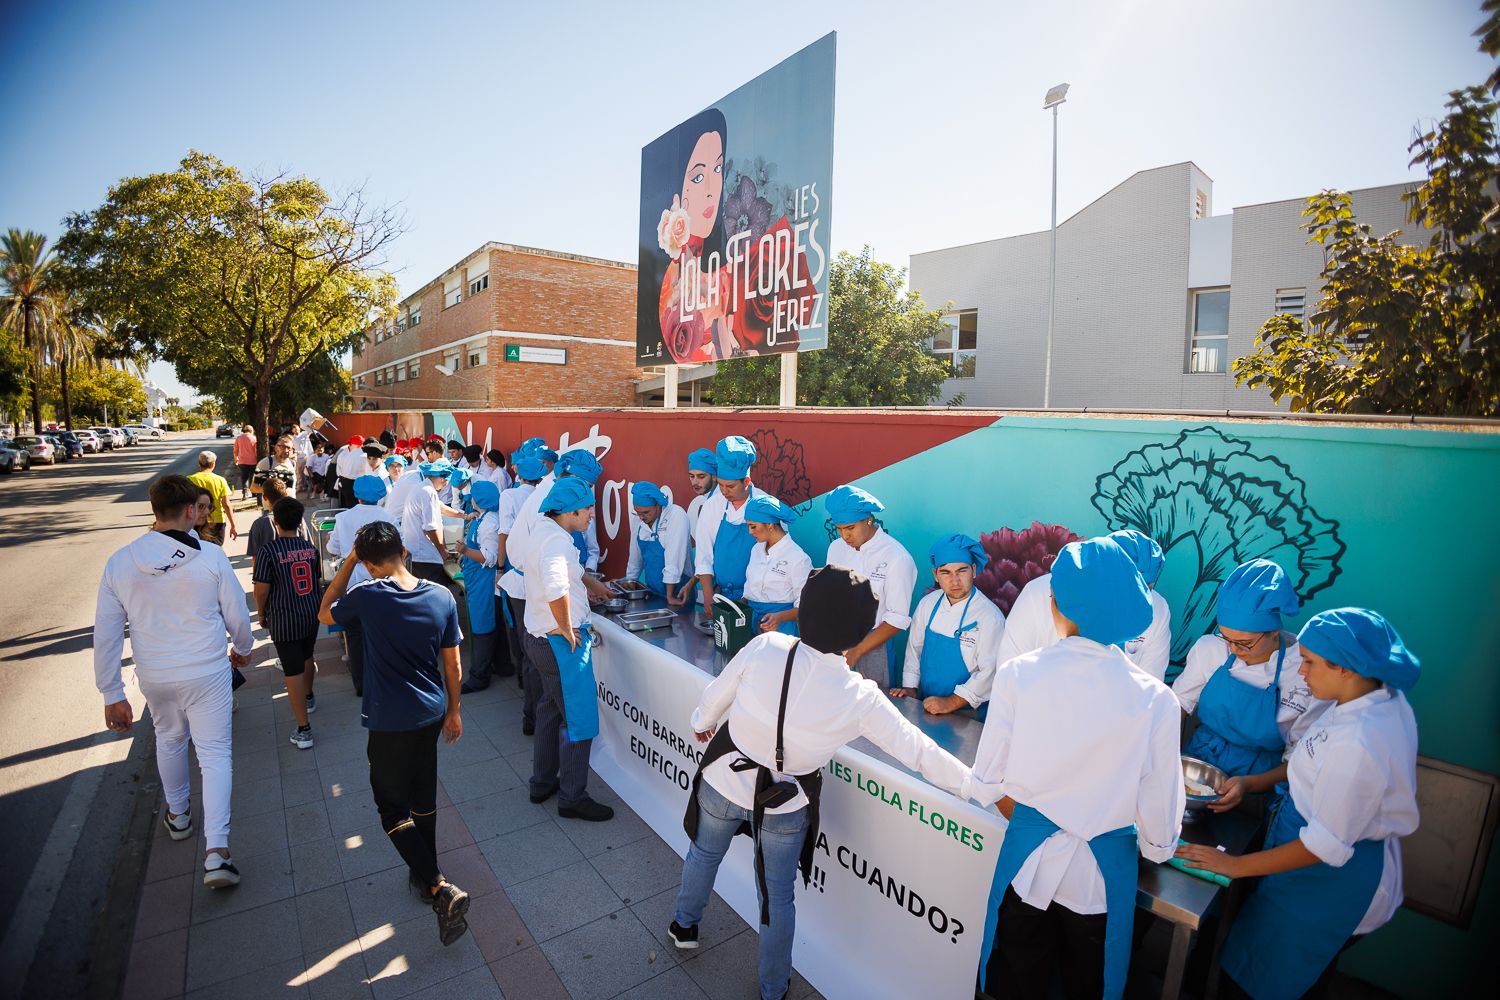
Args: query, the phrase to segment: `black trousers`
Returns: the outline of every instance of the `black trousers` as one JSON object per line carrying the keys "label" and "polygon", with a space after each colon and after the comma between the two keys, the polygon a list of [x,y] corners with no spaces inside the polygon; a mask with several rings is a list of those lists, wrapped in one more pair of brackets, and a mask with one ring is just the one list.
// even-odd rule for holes
{"label": "black trousers", "polygon": [[529,782],[529,791],[535,795],[545,794],[557,786],[559,806],[573,807],[588,801],[587,784],[592,740],[573,741],[566,737],[566,716],[558,665],[549,640],[528,634],[525,639],[527,654],[532,670],[527,679],[528,695],[533,685],[533,677],[538,690],[533,772]]}
{"label": "black trousers", "polygon": [[1053,975],[1060,973],[1064,996],[1072,1000],[1096,1000],[1102,994],[1104,982],[1104,944],[1107,914],[1079,914],[1054,902],[1045,911],[1026,904],[1012,888],[1008,887],[998,913],[996,940],[986,967],[986,994],[1002,1000],[1048,1000]]}
{"label": "black trousers", "polygon": [[352,685],[357,696],[362,696],[363,680],[364,650],[362,626],[356,618],[344,625],[346,651]]}
{"label": "black trousers", "polygon": [[338,502],[341,507],[347,509],[356,506],[357,500],[354,494],[353,485],[353,480],[341,478],[338,481]]}
{"label": "black trousers", "polygon": [[473,645],[473,654],[466,680],[473,685],[487,686],[493,676],[508,677],[513,673],[510,657],[508,630],[504,620],[503,602],[505,598],[500,595],[494,595],[495,628],[488,633],[470,632]]}
{"label": "black trousers", "polygon": [[384,830],[413,875],[429,886],[435,886],[441,878],[436,856],[435,823],[437,779],[437,743],[442,723],[437,722],[419,729],[403,731],[369,731],[367,746],[371,788]]}

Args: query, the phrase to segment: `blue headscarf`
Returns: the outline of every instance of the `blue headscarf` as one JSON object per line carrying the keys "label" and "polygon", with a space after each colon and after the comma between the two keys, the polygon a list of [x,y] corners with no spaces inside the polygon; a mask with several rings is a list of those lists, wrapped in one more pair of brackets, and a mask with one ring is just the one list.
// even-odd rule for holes
{"label": "blue headscarf", "polygon": [[688,472],[703,472],[716,476],[718,467],[715,454],[712,450],[705,448],[697,448],[688,455]]}
{"label": "blue headscarf", "polygon": [[1107,536],[1066,544],[1053,563],[1051,585],[1059,611],[1078,626],[1080,635],[1102,644],[1121,644],[1142,635],[1152,623],[1153,607],[1149,593],[1134,562],[1126,551]]}
{"label": "blue headscarf", "polygon": [[930,550],[930,557],[933,568],[952,563],[970,563],[974,565],[976,573],[981,572],[988,563],[989,559],[980,542],[969,536],[955,533],[945,536],[934,543]]}
{"label": "blue headscarf", "polygon": [[856,523],[885,509],[881,502],[863,489],[850,485],[841,485],[834,489],[825,499],[825,507],[834,524],[838,526]]}
{"label": "blue headscarf", "polygon": [[1287,574],[1274,562],[1264,559],[1256,559],[1241,564],[1233,570],[1221,585],[1217,597],[1217,619],[1220,626],[1247,632],[1267,632],[1282,629],[1282,615],[1296,614],[1300,608],[1300,601]]}
{"label": "blue headscarf", "polygon": [[544,438],[540,437],[531,437],[526,440],[515,449],[515,452],[520,455],[533,454],[546,447],[546,442]]}
{"label": "blue headscarf", "polygon": [[367,474],[355,478],[353,485],[353,491],[356,499],[362,502],[375,503],[384,498],[387,492],[386,481],[377,475]]}
{"label": "blue headscarf", "polygon": [[453,467],[449,476],[449,484],[452,489],[458,490],[473,477],[472,471],[461,467]]}
{"label": "blue headscarf", "polygon": [[1404,692],[1412,688],[1420,678],[1420,660],[1405,647],[1400,636],[1381,614],[1370,610],[1355,608],[1341,608],[1316,614],[1303,627],[1298,636],[1299,644],[1334,664]]}
{"label": "blue headscarf", "polygon": [[526,454],[515,460],[516,475],[521,479],[536,482],[544,478],[547,472],[542,460],[534,454]]}
{"label": "blue headscarf", "polygon": [[560,478],[555,482],[542,502],[539,509],[543,513],[559,512],[568,513],[595,505],[595,494],[592,486],[579,476]]}
{"label": "blue headscarf", "polygon": [[554,450],[548,447],[543,446],[530,453],[540,460],[547,463],[556,464],[559,459],[558,453]]}
{"label": "blue headscarf", "polygon": [[1164,566],[1164,554],[1159,544],[1147,535],[1135,529],[1125,529],[1110,533],[1108,537],[1114,541],[1130,555],[1147,586],[1151,587],[1155,585]]}
{"label": "blue headscarf", "polygon": [[392,455],[385,460],[385,465],[388,469],[393,466],[399,466],[403,468],[408,464],[406,458],[400,455]]}
{"label": "blue headscarf", "polygon": [[475,508],[482,511],[494,511],[498,509],[500,490],[498,484],[489,479],[476,479],[471,488],[471,498]]}
{"label": "blue headscarf", "polygon": [[715,457],[717,468],[716,476],[728,480],[742,480],[749,477],[749,470],[759,456],[754,444],[742,436],[735,435],[726,437],[718,442],[715,449]]}
{"label": "blue headscarf", "polygon": [[445,478],[451,476],[455,468],[447,459],[440,459],[435,462],[422,462],[418,468],[423,477],[438,477]]}
{"label": "blue headscarf", "polygon": [[798,519],[796,511],[778,499],[767,495],[757,495],[748,501],[743,508],[744,521],[765,524],[775,524],[790,525]]}
{"label": "blue headscarf", "polygon": [[668,506],[669,500],[657,485],[648,481],[642,481],[634,484],[631,489],[631,497],[633,506],[643,507],[656,506]]}
{"label": "blue headscarf", "polygon": [[592,452],[582,449],[572,449],[561,456],[557,463],[560,467],[560,471],[568,475],[584,479],[590,486],[594,485],[602,474],[602,466]]}

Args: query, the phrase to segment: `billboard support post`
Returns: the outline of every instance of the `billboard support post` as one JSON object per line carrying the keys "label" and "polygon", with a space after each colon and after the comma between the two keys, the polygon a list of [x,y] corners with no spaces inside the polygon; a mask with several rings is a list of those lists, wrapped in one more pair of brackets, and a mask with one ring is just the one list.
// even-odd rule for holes
{"label": "billboard support post", "polygon": [[663,388],[663,406],[667,409],[678,409],[679,366],[674,364],[665,365]]}
{"label": "billboard support post", "polygon": [[798,353],[794,352],[781,353],[780,393],[779,408],[792,408],[796,407],[797,391]]}

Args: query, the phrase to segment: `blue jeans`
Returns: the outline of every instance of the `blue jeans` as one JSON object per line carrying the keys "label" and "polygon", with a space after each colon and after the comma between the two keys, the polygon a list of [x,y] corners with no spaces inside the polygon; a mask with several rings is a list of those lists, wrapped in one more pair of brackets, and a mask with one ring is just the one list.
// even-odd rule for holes
{"label": "blue jeans", "polygon": [[[782,1000],[789,988],[795,920],[794,892],[799,859],[807,827],[806,808],[789,813],[764,815],[761,833],[770,924],[759,928],[759,972],[761,996],[766,1000]],[[685,860],[681,886],[676,905],[675,921],[683,928],[698,925],[712,892],[717,871],[741,823],[750,821],[752,812],[729,801],[706,781],[700,782],[698,831]]]}

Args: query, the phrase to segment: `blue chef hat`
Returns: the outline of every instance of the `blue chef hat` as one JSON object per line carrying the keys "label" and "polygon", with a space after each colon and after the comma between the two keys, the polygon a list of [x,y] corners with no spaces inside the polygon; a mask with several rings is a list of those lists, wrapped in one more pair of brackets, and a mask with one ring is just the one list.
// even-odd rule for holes
{"label": "blue chef hat", "polygon": [[353,489],[356,499],[362,502],[374,503],[379,501],[385,497],[387,490],[385,480],[378,476],[368,474],[359,476],[354,480]]}
{"label": "blue chef hat", "polygon": [[790,525],[797,520],[798,516],[794,509],[777,499],[768,495],[758,495],[746,502],[743,515],[745,521],[763,524],[775,524]]}
{"label": "blue chef hat", "polygon": [[712,450],[705,448],[697,448],[688,455],[688,472],[703,472],[716,476],[718,467],[715,454]]}
{"label": "blue chef hat", "polygon": [[1241,564],[1232,571],[1219,588],[1217,599],[1217,619],[1220,626],[1248,632],[1268,632],[1282,628],[1282,616],[1298,613],[1300,602],[1289,578],[1279,565],[1267,559],[1256,559]]}
{"label": "blue chef hat", "polygon": [[748,478],[750,468],[759,456],[754,444],[742,436],[735,435],[726,437],[718,442],[715,449],[717,468],[716,476],[728,480],[742,480]]}
{"label": "blue chef hat", "polygon": [[515,449],[515,452],[521,454],[533,454],[546,447],[545,439],[541,437],[531,437],[526,440]]}
{"label": "blue chef hat", "polygon": [[557,462],[563,473],[583,479],[591,486],[595,484],[602,473],[602,466],[590,451],[582,449],[572,449],[564,454]]}
{"label": "blue chef hat", "polygon": [[455,469],[447,459],[440,459],[435,462],[424,462],[419,464],[419,471],[423,477],[449,477]]}
{"label": "blue chef hat", "polygon": [[933,544],[930,550],[930,557],[933,568],[952,563],[973,563],[976,573],[982,571],[988,563],[989,559],[980,542],[964,534],[951,534],[941,538]]}
{"label": "blue chef hat", "polygon": [[595,495],[592,485],[579,476],[560,478],[555,482],[542,502],[539,509],[543,513],[557,512],[568,513],[595,505]]}
{"label": "blue chef hat", "polygon": [[386,459],[384,464],[388,469],[394,466],[399,466],[403,468],[408,464],[406,458],[400,455],[392,455]]}
{"label": "blue chef hat", "polygon": [[476,509],[483,511],[494,511],[498,509],[500,490],[498,484],[488,479],[476,479],[471,488],[471,498]]}
{"label": "blue chef hat", "polygon": [[825,500],[825,507],[834,524],[838,526],[856,523],[886,508],[881,502],[863,489],[849,485],[841,485],[832,491]]}
{"label": "blue chef hat", "polygon": [[631,488],[632,505],[640,507],[657,506],[665,507],[669,502],[667,497],[657,485],[648,481],[642,481],[634,484]]}
{"label": "blue chef hat", "polygon": [[468,469],[460,467],[453,467],[449,476],[449,486],[455,490],[461,489],[464,484],[470,481],[473,477],[472,472]]}
{"label": "blue chef hat", "polygon": [[1341,608],[1316,614],[1303,627],[1298,636],[1298,643],[1334,664],[1379,681],[1399,691],[1407,691],[1416,684],[1420,676],[1420,660],[1407,649],[1398,633],[1378,612],[1357,608]]}
{"label": "blue chef hat", "polygon": [[1051,583],[1058,609],[1079,627],[1080,635],[1105,645],[1123,643],[1142,635],[1151,624],[1153,613],[1151,598],[1134,562],[1124,549],[1107,536],[1066,544],[1053,563]]}
{"label": "blue chef hat", "polygon": [[526,454],[515,460],[516,471],[519,478],[534,482],[541,480],[546,474],[546,469],[541,459],[534,454]]}
{"label": "blue chef hat", "polygon": [[1108,537],[1114,541],[1131,557],[1147,586],[1151,587],[1155,585],[1164,566],[1164,554],[1159,544],[1143,532],[1133,529],[1125,529],[1110,533]]}
{"label": "blue chef hat", "polygon": [[559,456],[556,451],[548,447],[543,446],[530,453],[543,462],[555,464],[559,461]]}

